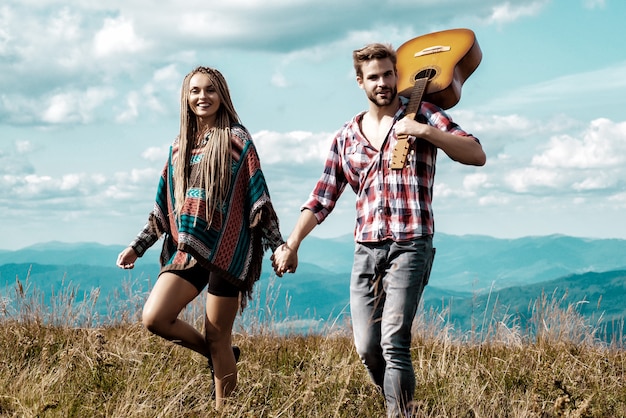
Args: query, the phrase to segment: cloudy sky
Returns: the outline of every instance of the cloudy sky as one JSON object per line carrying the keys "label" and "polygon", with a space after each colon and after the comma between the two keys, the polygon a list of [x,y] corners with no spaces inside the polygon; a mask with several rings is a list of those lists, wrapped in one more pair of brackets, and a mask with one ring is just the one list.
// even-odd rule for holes
{"label": "cloudy sky", "polygon": [[[435,194],[435,217],[438,231],[453,234],[479,234],[509,238],[557,233],[582,237],[626,238],[626,103],[625,1],[621,0],[377,0],[244,0],[214,1],[80,0],[3,0],[0,11],[0,249],[17,249],[39,242],[53,241],[127,244],[143,225],[152,206],[158,176],[178,127],[179,94],[182,77],[196,65],[214,66],[226,74],[238,112],[253,135],[285,236],[291,231],[301,205],[318,178],[332,135],[342,123],[367,106],[363,93],[355,83],[350,52],[374,40],[399,46],[414,37],[441,30],[462,27],[473,29],[483,54],[483,61],[463,87],[461,102],[448,112],[463,127],[481,139],[489,159],[485,168],[460,166],[440,153]],[[353,228],[354,194],[347,190],[334,214],[313,233],[322,237],[350,234]]]}

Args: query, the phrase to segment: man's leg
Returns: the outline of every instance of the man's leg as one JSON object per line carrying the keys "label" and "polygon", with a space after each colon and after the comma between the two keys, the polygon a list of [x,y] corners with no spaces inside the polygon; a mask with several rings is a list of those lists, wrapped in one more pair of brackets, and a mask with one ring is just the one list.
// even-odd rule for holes
{"label": "man's leg", "polygon": [[383,391],[385,368],[385,361],[382,355],[382,349],[380,344],[381,334],[381,318],[384,302],[384,295],[382,291],[382,280],[376,273],[376,251],[372,248],[357,243],[355,248],[354,261],[350,285],[350,307],[355,347],[373,382]]}
{"label": "man's leg", "polygon": [[414,319],[421,296],[429,276],[434,254],[431,236],[408,242],[393,243],[389,251],[387,269],[386,273],[383,277],[383,286],[386,298],[381,324],[381,343],[383,354],[386,364],[384,380],[384,391],[387,403],[388,416],[392,417],[401,416],[407,405],[412,400],[415,389],[415,376],[410,353],[412,323]]}

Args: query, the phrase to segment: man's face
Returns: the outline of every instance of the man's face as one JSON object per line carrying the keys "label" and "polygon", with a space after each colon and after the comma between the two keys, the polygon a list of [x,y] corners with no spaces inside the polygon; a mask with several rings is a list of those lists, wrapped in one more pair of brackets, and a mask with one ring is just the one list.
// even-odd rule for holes
{"label": "man's face", "polygon": [[380,60],[376,59],[363,63],[361,67],[362,71],[362,76],[357,76],[357,80],[359,87],[363,89],[371,102],[380,107],[388,106],[393,102],[397,95],[397,75],[393,64],[389,58]]}

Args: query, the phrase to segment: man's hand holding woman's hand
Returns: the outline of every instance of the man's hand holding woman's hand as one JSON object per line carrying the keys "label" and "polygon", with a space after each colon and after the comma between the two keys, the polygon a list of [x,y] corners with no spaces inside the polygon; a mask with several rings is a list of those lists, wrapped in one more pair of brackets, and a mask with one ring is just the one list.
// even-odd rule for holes
{"label": "man's hand holding woman's hand", "polygon": [[279,246],[270,258],[272,262],[272,266],[275,272],[278,277],[282,277],[284,273],[295,273],[298,263],[297,250],[293,249],[286,243]]}

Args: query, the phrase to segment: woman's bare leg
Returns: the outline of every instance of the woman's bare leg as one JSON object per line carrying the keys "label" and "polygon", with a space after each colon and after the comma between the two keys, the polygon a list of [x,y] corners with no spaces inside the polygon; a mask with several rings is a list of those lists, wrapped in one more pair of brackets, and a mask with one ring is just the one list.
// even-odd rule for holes
{"label": "woman's bare leg", "polygon": [[208,357],[209,353],[205,337],[191,325],[179,319],[177,315],[199,294],[195,286],[173,273],[164,273],[159,276],[144,306],[142,318],[143,325],[151,332],[175,343]]}
{"label": "woman's bare leg", "polygon": [[236,363],[232,347],[232,328],[239,306],[239,297],[221,297],[209,294],[207,295],[205,324],[206,332],[206,343],[209,349],[213,364],[215,381],[216,408],[220,409],[226,397],[235,389],[237,382],[237,372]]}

